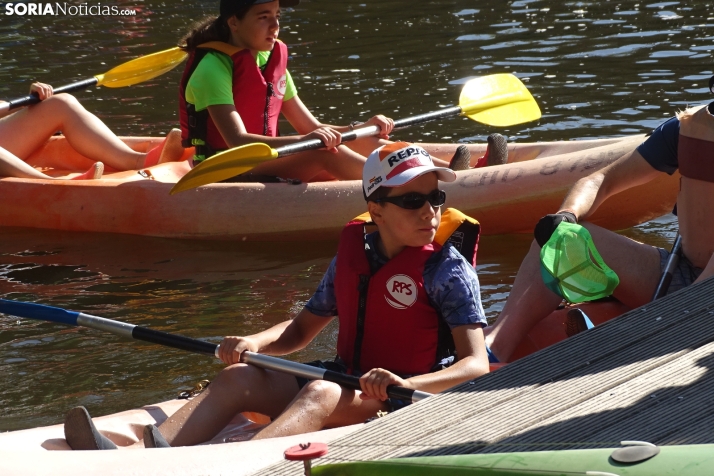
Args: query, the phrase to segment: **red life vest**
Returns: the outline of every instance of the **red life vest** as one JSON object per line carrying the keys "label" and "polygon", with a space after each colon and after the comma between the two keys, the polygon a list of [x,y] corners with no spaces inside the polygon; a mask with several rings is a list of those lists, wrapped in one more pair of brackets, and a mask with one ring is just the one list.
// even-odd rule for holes
{"label": "red life vest", "polygon": [[250,50],[235,47],[224,42],[211,42],[201,45],[190,54],[180,85],[180,122],[184,147],[207,145],[211,155],[215,152],[229,148],[211,118],[207,110],[196,112],[194,106],[186,101],[186,87],[191,76],[201,60],[210,51],[218,51],[230,57],[233,63],[233,81],[232,88],[235,107],[249,133],[274,137],[278,135],[278,120],[285,91],[288,54],[286,45],[277,40],[264,69],[259,68]]}
{"label": "red life vest", "polygon": [[678,143],[678,158],[679,170],[682,176],[708,182],[714,182],[714,117],[706,105],[685,110],[678,116],[680,123],[680,131]]}
{"label": "red life vest", "polygon": [[[470,262],[474,265],[480,227],[477,222],[455,210],[446,210],[435,242],[419,248],[409,247],[387,262],[373,275],[365,252],[364,231],[364,215],[347,224],[341,235],[336,262],[335,290],[339,320],[337,354],[347,365],[349,373],[364,372],[374,368],[383,368],[400,375],[413,375],[429,373],[439,358],[440,331],[444,333],[444,323],[431,304],[424,288],[423,271],[428,259],[442,248],[438,241],[445,242],[451,235],[457,239],[456,248],[461,243]],[[445,333],[451,338],[448,328]]]}

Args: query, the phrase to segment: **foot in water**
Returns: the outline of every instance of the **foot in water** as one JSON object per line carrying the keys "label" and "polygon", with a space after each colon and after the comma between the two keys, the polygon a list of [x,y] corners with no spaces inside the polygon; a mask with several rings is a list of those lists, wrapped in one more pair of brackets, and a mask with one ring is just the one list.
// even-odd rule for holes
{"label": "foot in water", "polygon": [[69,446],[74,450],[102,450],[117,449],[117,446],[107,438],[99,433],[85,407],[80,406],[74,408],[68,412],[65,419],[64,428],[65,438]]}
{"label": "foot in water", "polygon": [[469,151],[466,145],[460,145],[457,149],[449,164],[449,168],[454,171],[467,170],[470,168],[470,160],[471,156]]}
{"label": "foot in water", "polygon": [[166,162],[179,161],[183,155],[184,149],[181,142],[181,129],[172,129],[161,144],[151,149],[146,156],[143,168],[149,167]]}
{"label": "foot in water", "polygon": [[87,172],[71,178],[71,180],[94,180],[99,179],[102,177],[104,170],[104,164],[101,162],[95,162],[90,168]]}
{"label": "foot in water", "polygon": [[149,424],[144,427],[143,434],[143,439],[145,448],[171,448],[170,444],[168,443],[155,425]]}

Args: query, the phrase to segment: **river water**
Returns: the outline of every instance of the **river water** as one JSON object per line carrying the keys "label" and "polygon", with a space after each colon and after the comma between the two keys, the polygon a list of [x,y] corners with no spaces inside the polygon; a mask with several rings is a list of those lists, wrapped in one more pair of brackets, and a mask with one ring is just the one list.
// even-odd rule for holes
{"label": "river water", "polygon": [[[461,85],[472,77],[509,71],[524,80],[540,105],[544,115],[540,121],[499,130],[511,141],[545,141],[611,137],[647,132],[679,109],[711,100],[707,84],[712,74],[713,2],[554,1],[350,1],[304,0],[300,6],[283,12],[281,37],[291,49],[289,67],[303,101],[323,122],[344,124],[380,113],[400,118],[457,104]],[[55,305],[216,342],[224,335],[253,333],[297,313],[314,290],[335,251],[336,243],[246,244],[170,240],[119,235],[66,233],[0,228],[0,297]],[[58,423],[69,408],[82,404],[98,416],[170,398],[222,368],[211,358],[129,341],[99,332],[0,316],[0,431]],[[100,4],[135,10],[136,16],[8,16],[0,3],[0,98],[24,96],[32,79],[59,85],[98,74],[134,57],[172,47],[193,22],[216,11],[218,1],[148,1],[117,0]],[[79,99],[120,135],[160,135],[176,124],[178,69],[152,81],[122,89],[97,88],[76,94]],[[485,237],[480,245],[479,268],[484,305],[490,319],[498,316],[531,238],[524,236]],[[465,119],[453,119],[402,130],[395,136],[403,140],[478,142],[494,131]],[[650,244],[668,247],[677,228],[671,214],[622,233]],[[311,346],[290,358],[301,360],[333,356],[337,328],[331,325]]]}

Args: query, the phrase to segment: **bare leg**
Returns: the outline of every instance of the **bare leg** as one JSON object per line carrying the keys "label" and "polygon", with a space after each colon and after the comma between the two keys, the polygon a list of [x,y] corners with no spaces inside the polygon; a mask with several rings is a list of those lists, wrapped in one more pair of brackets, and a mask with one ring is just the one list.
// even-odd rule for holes
{"label": "bare leg", "polygon": [[376,416],[377,412],[387,410],[387,404],[377,400],[361,400],[356,391],[345,389],[334,383],[323,381],[310,381],[300,392],[281,415],[270,424],[255,435],[253,439],[261,439],[300,434],[320,430],[326,427],[336,427],[365,422],[368,418]]}
{"label": "bare leg", "polygon": [[[366,158],[345,145],[340,145],[337,153],[322,150],[312,151],[296,154],[265,162],[252,169],[250,173],[265,175],[273,175],[288,178],[295,178],[307,182],[317,179],[324,172],[339,180],[362,180],[362,171]],[[445,161],[433,158],[435,165],[448,168],[450,156]],[[379,140],[385,144],[389,142]]]}
{"label": "bare leg", "polygon": [[50,177],[40,172],[2,147],[0,147],[0,177],[12,177],[38,179],[50,179]]}
{"label": "bare leg", "polygon": [[59,94],[0,120],[0,146],[23,161],[48,140],[48,138],[58,131],[63,132],[71,146],[81,154],[95,161],[102,161],[116,170],[125,170],[142,168],[146,154],[134,151],[125,144],[98,118],[89,112],[71,95]]}
{"label": "bare leg", "polygon": [[[441,167],[448,167],[449,163],[455,152],[457,147],[462,144],[419,144],[429,152],[436,166]],[[378,147],[392,143],[392,141],[382,139],[375,137],[366,137],[345,143],[351,150],[364,157],[366,157]]]}
{"label": "bare leg", "polygon": [[[0,177],[6,177],[25,178],[50,180],[61,179],[63,180],[67,178],[58,178],[49,176],[37,170],[25,162],[1,147],[0,148]],[[71,177],[72,180],[88,180],[101,178],[104,170],[104,164],[98,161],[91,165],[89,170],[77,176]]]}
{"label": "bare leg", "polygon": [[[519,270],[505,306],[494,325],[487,329],[486,343],[502,362],[507,362],[517,345],[537,323],[554,311],[562,300],[544,285],[540,272],[540,246],[534,241]],[[656,286],[660,275],[659,252],[653,247],[643,244],[588,223],[582,223],[591,233],[595,244],[603,259],[619,275],[620,283],[613,295],[626,305],[633,308],[649,302]]]}
{"label": "bare leg", "polygon": [[352,150],[363,157],[367,157],[373,151],[377,148],[382,146],[392,143],[392,141],[381,139],[374,136],[357,139],[343,144]]}
{"label": "bare leg", "polygon": [[228,367],[221,371],[208,388],[199,396],[185,405],[159,426],[159,430],[171,446],[190,446],[210,440],[226,426],[236,414],[245,411],[254,411],[276,418],[298,393],[298,386],[295,377],[277,372],[268,371],[244,364],[237,364]]}
{"label": "bare leg", "polygon": [[362,178],[362,170],[366,159],[344,146],[339,146],[337,153],[324,150],[311,151],[288,156],[265,162],[252,169],[251,173],[258,174],[273,175],[288,178],[295,178],[307,183],[323,172],[327,172],[332,176],[340,180],[354,180]]}

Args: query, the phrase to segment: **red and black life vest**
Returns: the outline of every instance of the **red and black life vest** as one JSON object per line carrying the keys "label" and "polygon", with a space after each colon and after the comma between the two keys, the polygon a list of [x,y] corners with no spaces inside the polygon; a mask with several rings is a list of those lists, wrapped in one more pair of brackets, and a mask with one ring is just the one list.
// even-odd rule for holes
{"label": "red and black life vest", "polygon": [[678,162],[681,175],[688,178],[710,182],[714,182],[714,118],[707,105],[689,109],[678,115],[680,123],[680,130],[678,142]]}
{"label": "red and black life vest", "polygon": [[440,359],[454,351],[450,331],[431,304],[424,288],[423,271],[427,260],[442,248],[442,244],[449,241],[475,266],[480,226],[477,221],[452,208],[443,212],[441,223],[434,242],[420,248],[408,247],[388,262],[372,275],[365,249],[365,226],[369,216],[363,215],[348,223],[341,235],[337,256],[335,286],[339,323],[337,354],[347,365],[349,373],[365,372],[374,368],[383,368],[399,375],[415,375],[428,373]]}
{"label": "red and black life vest", "polygon": [[207,158],[219,151],[227,149],[227,145],[211,118],[208,110],[196,111],[194,106],[186,101],[186,89],[189,79],[204,56],[211,51],[217,51],[230,57],[233,63],[233,82],[232,86],[234,105],[249,133],[274,137],[278,135],[278,119],[286,86],[286,77],[288,54],[286,45],[277,40],[264,69],[259,68],[250,50],[236,47],[222,42],[211,42],[200,45],[190,55],[180,85],[180,122],[184,147],[197,146],[197,159]]}

